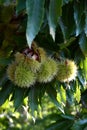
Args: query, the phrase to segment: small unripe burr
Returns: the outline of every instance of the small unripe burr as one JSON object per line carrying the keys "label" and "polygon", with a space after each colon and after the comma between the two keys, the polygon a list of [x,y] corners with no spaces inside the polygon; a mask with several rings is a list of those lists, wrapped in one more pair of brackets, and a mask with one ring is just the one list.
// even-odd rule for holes
{"label": "small unripe burr", "polygon": [[69,82],[75,79],[77,75],[77,67],[74,61],[67,59],[63,60],[65,61],[58,62],[58,66],[57,79],[61,82]]}
{"label": "small unripe burr", "polygon": [[14,62],[10,64],[7,69],[7,74],[9,79],[14,82],[15,79],[14,78],[15,71],[16,67],[16,63]]}
{"label": "small unripe burr", "polygon": [[19,52],[18,51],[15,55],[15,62],[17,63],[24,62],[25,58],[24,54],[23,54]]}
{"label": "small unripe burr", "polygon": [[41,65],[41,67],[37,75],[37,78],[38,82],[45,83],[52,81],[57,73],[57,64],[53,59],[49,58]]}
{"label": "small unripe burr", "polygon": [[23,86],[24,88],[27,87],[27,88],[31,86],[35,83],[36,79],[35,74],[25,66],[22,64],[18,64],[20,65],[16,66],[15,75],[15,79],[14,83],[18,86],[22,88]]}

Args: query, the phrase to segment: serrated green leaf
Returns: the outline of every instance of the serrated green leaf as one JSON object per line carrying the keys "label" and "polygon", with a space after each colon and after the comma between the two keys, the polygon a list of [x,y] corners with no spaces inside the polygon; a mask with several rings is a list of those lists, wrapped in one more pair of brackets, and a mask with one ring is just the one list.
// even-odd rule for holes
{"label": "serrated green leaf", "polygon": [[80,88],[78,84],[78,82],[76,82],[76,93],[75,91],[74,96],[77,102],[79,103],[81,98],[81,92]]}
{"label": "serrated green leaf", "polygon": [[61,105],[59,101],[58,103],[57,97],[57,93],[54,87],[50,86],[48,86],[46,91],[47,91],[48,94],[53,103],[57,106],[60,111],[64,113],[64,109],[62,105]]}
{"label": "serrated green leaf", "polygon": [[85,22],[84,13],[84,1],[82,0],[79,2],[75,1],[74,4],[74,18],[76,26],[76,36],[78,36],[84,29]]}
{"label": "serrated green leaf", "polygon": [[[72,90],[71,89],[67,89],[66,92],[66,99],[69,104],[72,105],[74,101],[74,95]],[[71,86],[70,85],[70,87],[71,87]]]}
{"label": "serrated green leaf", "polygon": [[69,4],[71,3],[67,4],[66,5],[62,7],[62,15],[59,20],[59,24],[63,35],[64,44],[65,43],[67,42],[67,38],[68,40],[71,36],[72,35],[75,33],[75,23],[73,13],[73,4]]}
{"label": "serrated green leaf", "polygon": [[57,95],[57,99],[59,103],[62,107],[65,107],[66,101],[66,93],[62,86],[58,89]]}
{"label": "serrated green leaf", "polygon": [[28,17],[27,22],[26,36],[28,45],[31,47],[32,42],[37,34],[38,34],[39,31],[42,23],[43,22],[44,12],[44,4],[45,0],[26,0],[26,9]]}
{"label": "serrated green leaf", "polygon": [[86,11],[85,18],[85,27],[84,28],[86,36],[87,36],[87,13]]}
{"label": "serrated green leaf", "polygon": [[24,92],[25,92],[23,88],[17,88],[19,87],[15,88],[14,97],[14,104],[15,110],[19,108],[18,107],[22,104],[24,96]]}
{"label": "serrated green leaf", "polygon": [[79,44],[82,51],[85,57],[86,55],[87,57],[87,38],[85,33],[82,33],[79,40]]}
{"label": "serrated green leaf", "polygon": [[87,57],[85,57],[85,59],[83,61],[83,70],[86,81],[87,79]]}
{"label": "serrated green leaf", "polygon": [[59,23],[61,30],[63,34],[64,40],[65,43],[68,36],[67,29],[67,28],[64,24],[62,19],[60,17]]}
{"label": "serrated green leaf", "polygon": [[3,105],[6,100],[7,98],[8,100],[9,95],[10,95],[14,87],[13,84],[9,84],[8,81],[2,88],[0,91],[0,106]]}
{"label": "serrated green leaf", "polygon": [[73,120],[76,118],[72,115],[68,115],[62,114],[61,116],[66,119]]}
{"label": "serrated green leaf", "polygon": [[41,84],[38,85],[38,91],[37,89],[38,93],[39,102],[41,105],[41,100],[45,93],[46,89],[45,85]]}
{"label": "serrated green leaf", "polygon": [[61,102],[61,97],[60,93],[57,93],[57,99],[60,104]]}
{"label": "serrated green leaf", "polygon": [[84,30],[87,37],[87,0],[83,1],[85,2],[85,25]]}
{"label": "serrated green leaf", "polygon": [[31,108],[32,113],[33,115],[34,111],[38,109],[39,100],[38,99],[38,88],[35,86],[33,86],[30,90],[28,96],[28,103],[30,108]]}
{"label": "serrated green leaf", "polygon": [[50,33],[52,36],[55,41],[55,32],[58,20],[58,19],[62,14],[62,0],[50,0],[49,10],[48,19],[50,29]]}
{"label": "serrated green leaf", "polygon": [[24,0],[17,0],[16,11],[17,14],[24,10],[26,7],[26,1]]}
{"label": "serrated green leaf", "polygon": [[61,86],[60,90],[61,98],[62,101],[65,105],[66,103],[66,93],[65,89]]}

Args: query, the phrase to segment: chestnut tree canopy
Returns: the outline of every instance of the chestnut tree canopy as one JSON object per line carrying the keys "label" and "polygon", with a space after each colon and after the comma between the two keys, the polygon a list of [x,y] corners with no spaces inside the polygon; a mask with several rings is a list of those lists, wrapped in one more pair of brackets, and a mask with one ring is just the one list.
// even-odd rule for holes
{"label": "chestnut tree canopy", "polygon": [[[16,110],[21,106],[27,105],[29,109],[28,112],[31,112],[33,118],[35,119],[35,113],[40,113],[44,111],[45,107],[49,107],[47,102],[51,102],[53,106],[52,111],[48,115],[40,120],[36,119],[36,124],[43,122],[48,119],[50,119],[50,123],[45,125],[45,122],[43,128],[39,130],[61,130],[59,129],[66,130],[87,130],[87,0],[0,0],[0,108],[7,102],[13,102],[14,108]],[[26,98],[26,103],[24,102]]]}

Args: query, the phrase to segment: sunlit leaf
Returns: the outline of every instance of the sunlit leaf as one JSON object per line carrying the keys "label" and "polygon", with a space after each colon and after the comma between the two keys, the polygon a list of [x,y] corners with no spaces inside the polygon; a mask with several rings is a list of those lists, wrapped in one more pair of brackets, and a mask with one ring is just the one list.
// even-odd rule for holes
{"label": "sunlit leaf", "polygon": [[76,82],[76,93],[75,91],[74,96],[77,102],[79,103],[81,98],[81,92],[80,88],[78,84],[78,82]]}
{"label": "sunlit leaf", "polygon": [[66,104],[66,93],[65,89],[61,86],[60,91],[61,99],[64,104]]}
{"label": "sunlit leaf", "polygon": [[58,89],[57,95],[57,99],[59,103],[62,107],[65,107],[66,101],[66,93],[62,86]]}
{"label": "sunlit leaf", "polygon": [[87,81],[87,57],[85,57],[85,59],[83,61],[83,69],[85,78]]}
{"label": "sunlit leaf", "polygon": [[57,93],[55,89],[51,86],[48,86],[47,88],[47,92],[49,96],[53,103],[57,106],[60,111],[64,113],[64,109],[62,105],[61,106],[57,99]]}

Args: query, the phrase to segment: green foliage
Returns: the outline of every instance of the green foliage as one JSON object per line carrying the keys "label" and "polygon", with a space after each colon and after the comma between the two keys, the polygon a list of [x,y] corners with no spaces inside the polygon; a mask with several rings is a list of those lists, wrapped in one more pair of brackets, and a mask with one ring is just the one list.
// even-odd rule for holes
{"label": "green foliage", "polygon": [[79,85],[78,87],[78,82],[76,85],[76,90],[74,94],[74,96],[77,102],[79,103],[81,98],[81,93]]}
{"label": "green foliage", "polygon": [[[16,88],[14,92],[14,105],[15,109],[19,109],[18,108],[23,102],[23,101],[25,94],[25,90],[20,88]],[[20,96],[19,97],[19,95],[20,95]]]}
{"label": "green foliage", "polygon": [[4,87],[3,85],[0,91],[0,105],[1,107],[2,103],[3,105],[6,100],[7,99],[8,99],[13,89],[13,88],[12,84],[8,84],[8,83],[7,81],[4,85]]}
{"label": "green foliage", "polygon": [[[59,18],[62,14],[62,7],[61,9],[62,5],[62,0],[53,0],[55,1],[51,0],[50,2],[49,9],[48,19],[49,23],[50,33],[55,41],[55,36],[56,26]],[[56,17],[53,17],[54,16]]]}
{"label": "green foliage", "polygon": [[[59,92],[57,95],[57,92],[54,87],[51,86],[48,86],[47,91],[48,94],[53,103],[57,106],[60,111],[64,113],[64,109],[62,104],[61,103],[57,98],[58,98],[58,96]],[[49,88],[51,87],[51,89]],[[60,96],[60,95],[59,94],[59,96]]]}
{"label": "green foliage", "polygon": [[87,56],[87,38],[85,33],[81,34],[80,37],[79,42],[80,48],[85,56]]}
{"label": "green foliage", "polygon": [[29,105],[32,111],[32,115],[34,112],[34,111],[38,109],[39,97],[38,93],[39,91],[37,87],[36,85],[34,88],[33,86],[29,92],[28,97]]}
{"label": "green foliage", "polygon": [[39,1],[34,0],[30,1],[32,0],[26,0],[26,9],[28,17],[27,24],[26,34],[28,45],[31,46],[31,44],[36,35],[39,31],[40,28],[43,21],[44,11],[44,0],[37,0]]}
{"label": "green foliage", "polygon": [[[87,66],[87,8],[87,0],[36,0],[16,0],[18,1],[12,0],[0,0],[0,60],[0,114],[3,118],[0,119],[0,124],[3,129],[1,130],[10,129],[14,129],[18,130],[22,129],[26,130],[28,129],[35,130],[33,129],[48,130],[61,130],[59,129],[68,130],[86,130],[87,126]],[[60,62],[66,59],[70,59],[70,60],[74,61],[78,68],[77,76],[74,81],[62,83],[58,81],[56,77],[56,72],[53,80],[48,83],[38,83],[38,81],[33,85],[28,88],[20,88],[12,83],[8,78],[7,71],[8,65],[14,61],[14,55],[18,52],[23,52],[25,58],[24,52],[26,48],[31,48],[30,56],[37,59],[41,63],[43,55],[45,60],[46,62],[47,58],[43,54],[38,57],[38,52],[36,48],[39,48],[39,46],[43,48],[47,53],[47,57],[53,58],[55,62]],[[21,126],[22,120],[20,122],[21,115],[24,116],[20,109],[23,104],[23,108],[28,107],[27,113],[32,115],[28,115],[36,121],[34,125],[29,119],[30,123],[27,128],[28,123],[24,123],[23,129]],[[17,110],[22,114],[17,118],[12,115],[6,114],[4,118],[3,113],[4,108],[6,113],[6,109],[11,100],[16,114]],[[11,125],[11,119],[15,127],[9,126],[9,121]],[[34,40],[38,46],[33,46]],[[21,75],[25,78],[26,74],[25,73]],[[34,73],[39,72],[36,68]],[[20,127],[16,127],[17,121],[19,126]],[[3,126],[3,122],[5,122],[5,127]],[[52,73],[54,69],[51,67]],[[8,107],[7,112],[10,111]],[[43,59],[44,64],[46,65]],[[7,105],[4,107],[2,106]],[[13,114],[13,107],[12,112]],[[19,60],[20,63],[20,57]]]}
{"label": "green foliage", "polygon": [[16,11],[17,14],[21,13],[21,11],[25,10],[26,6],[26,4],[25,0],[17,0]]}

